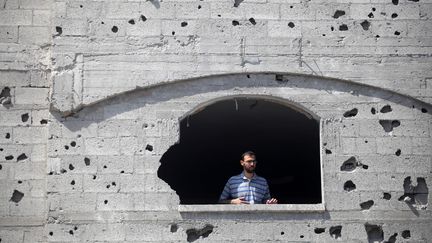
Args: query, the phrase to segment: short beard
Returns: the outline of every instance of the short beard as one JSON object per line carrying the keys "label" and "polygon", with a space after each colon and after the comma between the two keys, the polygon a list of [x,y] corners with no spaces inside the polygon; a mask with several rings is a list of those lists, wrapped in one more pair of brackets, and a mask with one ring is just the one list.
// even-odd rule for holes
{"label": "short beard", "polygon": [[254,173],[255,169],[256,168],[251,168],[249,169],[245,168],[246,172],[250,173]]}

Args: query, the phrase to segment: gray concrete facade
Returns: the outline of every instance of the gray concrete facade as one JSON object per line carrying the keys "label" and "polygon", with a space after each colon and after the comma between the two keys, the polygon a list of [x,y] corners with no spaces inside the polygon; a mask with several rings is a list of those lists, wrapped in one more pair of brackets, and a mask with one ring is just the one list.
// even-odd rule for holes
{"label": "gray concrete facade", "polygon": [[[416,242],[432,242],[432,219],[429,189],[432,184],[432,56],[432,1],[389,0],[375,1],[232,0],[163,0],[94,0],[90,1],[58,0],[0,0],[0,242]],[[218,205],[202,206],[180,205],[179,196],[157,173],[162,155],[180,140],[180,121],[207,106],[223,100],[232,100],[246,98],[272,101],[311,115],[320,125],[320,158],[323,203],[316,205]]]}

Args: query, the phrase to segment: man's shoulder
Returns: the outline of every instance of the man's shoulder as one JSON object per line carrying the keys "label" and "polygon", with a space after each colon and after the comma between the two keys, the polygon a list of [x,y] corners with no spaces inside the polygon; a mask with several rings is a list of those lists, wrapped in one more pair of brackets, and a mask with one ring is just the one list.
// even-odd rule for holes
{"label": "man's shoulder", "polygon": [[263,182],[267,183],[267,180],[263,177],[256,175],[255,178],[257,181]]}
{"label": "man's shoulder", "polygon": [[242,174],[238,174],[238,175],[231,176],[229,180],[236,180],[243,179],[243,175]]}

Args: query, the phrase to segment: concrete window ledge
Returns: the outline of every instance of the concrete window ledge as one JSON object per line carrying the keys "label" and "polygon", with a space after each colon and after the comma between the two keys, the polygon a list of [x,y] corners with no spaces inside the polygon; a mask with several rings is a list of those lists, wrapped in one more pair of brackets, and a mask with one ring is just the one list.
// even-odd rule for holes
{"label": "concrete window ledge", "polygon": [[179,205],[178,209],[181,212],[324,212],[325,208],[324,204],[280,204],[268,205],[264,204],[244,205],[215,204],[209,205]]}

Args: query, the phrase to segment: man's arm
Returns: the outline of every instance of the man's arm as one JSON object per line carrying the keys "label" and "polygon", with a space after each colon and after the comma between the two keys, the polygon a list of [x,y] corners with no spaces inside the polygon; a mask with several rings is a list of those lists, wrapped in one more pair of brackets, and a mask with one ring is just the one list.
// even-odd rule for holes
{"label": "man's arm", "polygon": [[273,198],[271,198],[271,197],[268,184],[266,180],[266,193],[264,197],[263,203],[268,204],[276,204],[278,203],[277,199]]}

